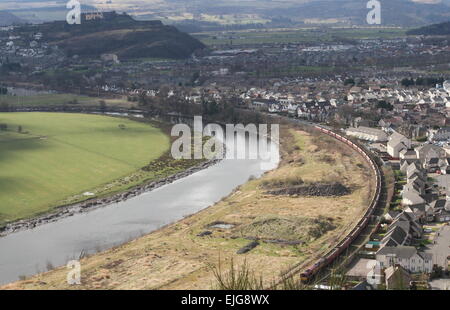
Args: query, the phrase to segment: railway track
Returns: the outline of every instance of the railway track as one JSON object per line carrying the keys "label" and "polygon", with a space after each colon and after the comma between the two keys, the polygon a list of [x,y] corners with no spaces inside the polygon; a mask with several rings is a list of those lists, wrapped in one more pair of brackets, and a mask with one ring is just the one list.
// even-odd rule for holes
{"label": "railway track", "polygon": [[333,248],[309,267],[305,268],[305,264],[297,265],[286,271],[282,274],[283,278],[290,278],[300,273],[302,282],[305,283],[320,282],[326,279],[335,267],[350,261],[366,242],[370,235],[375,231],[379,224],[376,218],[382,215],[385,201],[386,203],[386,195],[383,190],[384,186],[384,175],[380,168],[380,164],[371,152],[364,147],[345,137],[336,133],[329,128],[304,121],[288,119],[289,121],[311,127],[344,143],[359,153],[367,162],[371,168],[376,178],[376,189],[368,207],[364,215],[346,236]]}
{"label": "railway track", "polygon": [[301,273],[301,280],[305,283],[309,283],[313,280],[321,279],[324,274],[329,274],[330,268],[339,264],[339,260],[345,260],[353,256],[364,243],[368,236],[363,236],[369,226],[371,232],[377,227],[377,222],[373,228],[376,215],[376,211],[380,204],[383,195],[382,191],[383,187],[384,177],[377,161],[371,153],[364,147],[329,129],[321,126],[315,125],[315,129],[336,139],[346,144],[359,153],[367,162],[371,168],[376,178],[376,187],[375,192],[367,209],[364,215],[343,240],[342,240],[326,254]]}

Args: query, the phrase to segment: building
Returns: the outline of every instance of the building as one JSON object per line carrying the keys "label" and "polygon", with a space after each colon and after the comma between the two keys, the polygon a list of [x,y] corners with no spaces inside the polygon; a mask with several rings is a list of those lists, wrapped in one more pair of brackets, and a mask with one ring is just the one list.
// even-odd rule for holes
{"label": "building", "polygon": [[431,144],[426,144],[419,147],[415,148],[417,158],[423,162],[428,158],[436,158],[441,159],[446,158],[446,151],[441,147]]}
{"label": "building", "polygon": [[361,258],[351,263],[353,264],[349,266],[348,270],[345,275],[348,280],[353,281],[362,281],[367,280],[368,276],[373,275],[376,271],[376,260],[372,259]]}
{"label": "building", "polygon": [[387,152],[391,157],[395,158],[399,158],[400,156],[400,152],[403,150],[407,150],[411,148],[411,140],[400,134],[396,132],[395,132],[389,137],[389,141],[387,144]]}
{"label": "building", "polygon": [[118,56],[115,54],[102,54],[101,56],[101,60],[105,62],[110,62],[116,64],[120,64],[120,62]]}
{"label": "building", "polygon": [[413,190],[407,190],[403,192],[402,197],[402,205],[417,208],[424,207],[426,203],[426,202],[420,195],[417,191]]}
{"label": "building", "polygon": [[352,127],[347,129],[346,131],[346,135],[355,137],[359,139],[368,141],[377,142],[384,142],[388,141],[388,139],[386,133],[381,130],[373,128],[365,127],[361,126],[356,128]]}
{"label": "building", "polygon": [[386,268],[385,273],[385,281],[386,289],[391,290],[396,290],[409,289],[410,287],[411,277],[408,271],[403,268],[402,266],[398,265],[394,266],[393,266]]}
{"label": "building", "polygon": [[387,268],[398,265],[402,266],[403,268],[411,273],[431,273],[433,269],[433,262],[431,253],[418,252],[415,247],[407,246],[396,246],[398,247],[385,246],[378,251],[376,255],[376,259],[380,264],[381,268]]}
{"label": "building", "polygon": [[434,129],[430,129],[428,132],[428,138],[430,142],[450,141],[450,127],[442,127],[444,128]]}

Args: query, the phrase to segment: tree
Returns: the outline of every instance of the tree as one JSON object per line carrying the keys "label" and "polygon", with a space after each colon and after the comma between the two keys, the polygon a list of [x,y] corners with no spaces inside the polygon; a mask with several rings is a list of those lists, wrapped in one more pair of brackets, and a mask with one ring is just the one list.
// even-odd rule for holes
{"label": "tree", "polygon": [[431,279],[435,279],[440,278],[443,276],[444,272],[444,268],[442,266],[434,265],[433,268],[433,270],[431,274]]}
{"label": "tree", "polygon": [[365,80],[361,78],[358,82],[358,84],[356,85],[361,86],[366,84]]}
{"label": "tree", "polygon": [[402,86],[407,87],[414,85],[415,85],[415,83],[413,79],[412,78],[410,79],[404,78],[403,80],[402,78],[401,84]]}
{"label": "tree", "polygon": [[107,106],[106,107],[106,102],[104,100],[100,100],[99,102],[100,110],[103,114],[106,110]]}
{"label": "tree", "polygon": [[380,108],[385,109],[389,111],[392,111],[394,109],[393,105],[383,100],[381,101],[379,101],[377,107]]}
{"label": "tree", "polygon": [[345,80],[344,83],[345,86],[350,85],[355,85],[355,80],[353,78],[349,78]]}
{"label": "tree", "polygon": [[3,112],[8,112],[10,109],[9,104],[5,102],[1,102],[0,105],[0,111]]}

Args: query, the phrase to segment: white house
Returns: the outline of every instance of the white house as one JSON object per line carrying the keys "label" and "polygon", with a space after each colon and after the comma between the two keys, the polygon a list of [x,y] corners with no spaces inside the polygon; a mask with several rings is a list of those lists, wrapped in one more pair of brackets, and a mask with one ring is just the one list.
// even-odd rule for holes
{"label": "white house", "polygon": [[428,158],[437,158],[441,159],[446,158],[446,151],[441,147],[431,144],[426,144],[416,148],[415,149],[418,160],[419,158],[421,161],[425,161],[427,157]]}
{"label": "white house", "polygon": [[433,259],[432,254],[428,253],[418,252],[415,247],[405,246],[399,246],[395,247],[385,246],[378,251],[376,255],[376,259],[380,264],[381,268],[387,268],[392,266],[399,265],[405,269],[412,273],[431,273],[433,269]]}
{"label": "white house", "polygon": [[405,150],[407,150],[411,148],[411,140],[402,135],[397,132],[395,132],[389,137],[389,141],[387,144],[387,150],[388,154],[394,158],[399,158],[400,154],[400,151]]}
{"label": "white house", "polygon": [[348,128],[346,131],[346,135],[355,137],[362,140],[377,142],[386,142],[388,139],[386,133],[381,130],[378,129],[361,126],[360,127],[354,128]]}

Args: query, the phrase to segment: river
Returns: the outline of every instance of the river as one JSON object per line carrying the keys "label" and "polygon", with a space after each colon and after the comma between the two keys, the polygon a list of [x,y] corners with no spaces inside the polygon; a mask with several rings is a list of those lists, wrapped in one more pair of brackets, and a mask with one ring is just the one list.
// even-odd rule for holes
{"label": "river", "polygon": [[[77,259],[81,252],[91,254],[108,249],[149,233],[208,207],[212,205],[231,193],[236,187],[245,183],[251,177],[259,177],[266,171],[274,169],[278,165],[279,157],[269,162],[264,162],[259,159],[226,159],[213,166],[167,185],[128,200],[84,213],[79,214],[37,227],[33,229],[14,233],[0,239],[0,284],[12,282],[23,276],[29,276],[45,271],[51,267],[62,266],[72,259]],[[242,132],[238,132],[241,139],[246,135]]]}

